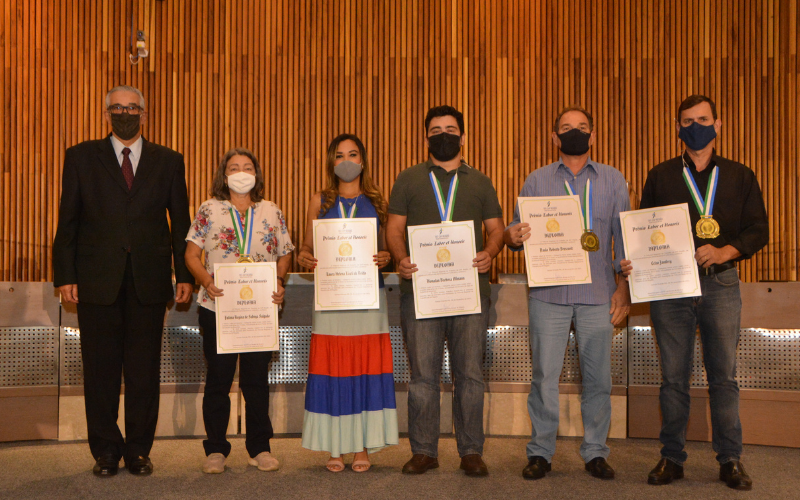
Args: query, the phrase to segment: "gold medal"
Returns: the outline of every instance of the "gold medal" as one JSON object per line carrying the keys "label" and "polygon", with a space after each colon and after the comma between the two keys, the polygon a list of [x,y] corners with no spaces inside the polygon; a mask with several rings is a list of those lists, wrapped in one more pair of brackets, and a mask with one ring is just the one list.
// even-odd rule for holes
{"label": "gold medal", "polygon": [[711,216],[701,216],[696,225],[697,237],[704,239],[712,239],[718,237],[720,233],[720,227],[717,221]]}
{"label": "gold medal", "polygon": [[599,240],[597,236],[593,231],[589,230],[585,230],[580,239],[581,245],[584,250],[590,252],[599,251]]}
{"label": "gold medal", "polygon": [[256,261],[249,255],[245,255],[243,254],[238,258],[237,263],[253,263]]}

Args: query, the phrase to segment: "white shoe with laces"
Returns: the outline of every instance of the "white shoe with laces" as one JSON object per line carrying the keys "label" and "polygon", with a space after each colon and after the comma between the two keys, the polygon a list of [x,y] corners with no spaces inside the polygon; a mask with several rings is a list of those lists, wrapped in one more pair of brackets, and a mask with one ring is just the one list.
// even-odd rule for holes
{"label": "white shoe with laces", "polygon": [[216,474],[224,472],[225,468],[225,464],[226,458],[223,454],[219,453],[212,453],[206,457],[205,461],[203,465],[203,472],[209,474]]}
{"label": "white shoe with laces", "polygon": [[255,458],[249,458],[248,463],[253,466],[257,466],[259,470],[264,471],[275,471],[279,469],[280,465],[278,460],[267,451],[259,453]]}

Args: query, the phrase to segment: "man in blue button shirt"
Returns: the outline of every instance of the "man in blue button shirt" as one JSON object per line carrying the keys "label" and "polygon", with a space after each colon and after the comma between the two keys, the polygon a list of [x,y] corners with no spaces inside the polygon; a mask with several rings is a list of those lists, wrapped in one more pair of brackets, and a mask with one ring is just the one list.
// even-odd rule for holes
{"label": "man in blue button shirt", "polygon": [[[584,438],[580,451],[588,472],[601,479],[613,479],[614,471],[605,460],[610,452],[606,443],[611,417],[611,379],[610,366],[613,325],[624,319],[630,309],[630,297],[626,278],[620,274],[629,272],[629,261],[622,261],[624,254],[619,213],[631,209],[625,179],[616,168],[590,160],[589,149],[595,139],[592,116],[582,108],[566,108],[555,120],[552,139],[561,152],[560,160],[530,173],[524,184],[519,197],[557,196],[566,194],[565,181],[569,184],[573,193],[584,199],[587,181],[591,180],[592,229],[599,240],[599,250],[589,252],[592,284],[551,286],[530,288],[529,297],[529,331],[532,354],[532,382],[528,400],[528,409],[532,424],[532,436],[527,448],[528,464],[522,472],[525,479],[540,479],[551,470],[551,459],[555,452],[559,415],[559,380],[571,322],[575,324],[583,387],[581,406],[584,429]],[[531,235],[529,224],[521,223],[518,207],[513,221],[504,232],[504,241],[510,248],[518,250]],[[612,239],[614,244],[614,254],[612,258]]]}

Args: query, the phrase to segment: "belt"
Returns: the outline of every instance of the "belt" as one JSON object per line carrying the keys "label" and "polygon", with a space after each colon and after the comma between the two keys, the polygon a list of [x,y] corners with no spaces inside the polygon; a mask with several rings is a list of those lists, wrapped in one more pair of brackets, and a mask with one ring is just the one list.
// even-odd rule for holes
{"label": "belt", "polygon": [[730,261],[720,264],[716,264],[712,265],[707,268],[703,268],[702,266],[698,266],[700,276],[708,276],[717,274],[726,271],[735,267],[734,261]]}

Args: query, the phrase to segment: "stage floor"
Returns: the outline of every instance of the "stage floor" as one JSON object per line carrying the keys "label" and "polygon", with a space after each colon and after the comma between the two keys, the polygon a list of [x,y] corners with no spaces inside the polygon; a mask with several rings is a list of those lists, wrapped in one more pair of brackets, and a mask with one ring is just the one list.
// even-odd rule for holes
{"label": "stage floor", "polygon": [[[686,446],[690,456],[686,466],[686,478],[666,486],[646,485],[647,472],[658,462],[660,445],[655,439],[609,439],[611,450],[609,461],[618,474],[614,481],[603,481],[591,477],[584,469],[579,453],[580,438],[559,438],[552,472],[543,480],[527,481],[520,476],[525,463],[525,437],[487,438],[484,455],[491,474],[485,478],[466,478],[458,468],[459,462],[454,437],[443,437],[440,442],[440,468],[419,476],[401,475],[400,468],[410,456],[408,438],[401,438],[400,444],[373,455],[371,471],[356,474],[349,468],[337,475],[324,469],[326,455],[301,449],[299,436],[273,438],[273,453],[281,460],[282,468],[276,472],[262,472],[248,466],[243,437],[231,438],[233,447],[225,474],[207,475],[200,472],[203,458],[202,439],[157,439],[151,455],[156,470],[151,477],[134,477],[122,469],[117,477],[99,479],[91,474],[92,461],[87,443],[23,442],[0,444],[0,498],[104,498],[212,498],[217,500],[229,498],[305,498],[316,499],[339,498],[391,499],[406,498],[480,498],[509,500],[519,498],[562,499],[728,499],[735,494],[761,499],[783,499],[798,498],[800,454],[796,449],[746,445],[742,463],[755,482],[751,493],[735,493],[718,480],[718,467],[709,443],[691,442]],[[344,461],[349,464],[353,457],[347,456]]]}

